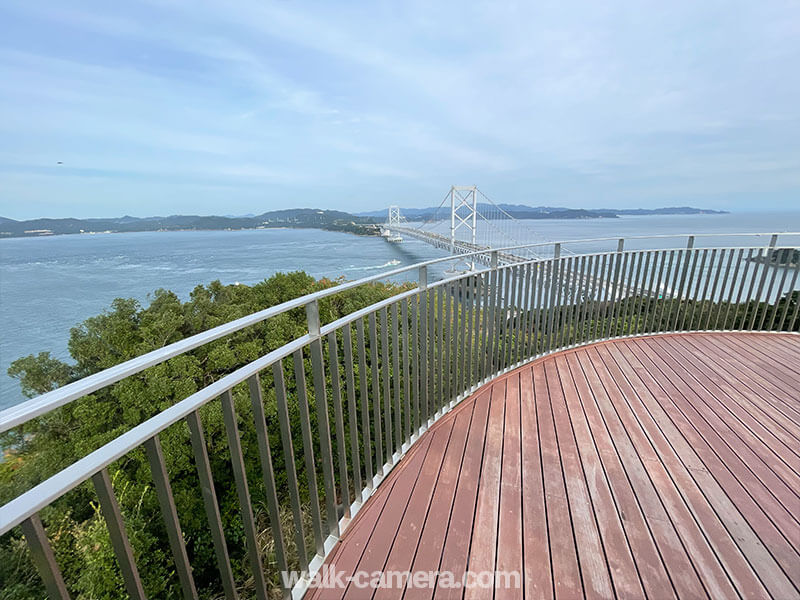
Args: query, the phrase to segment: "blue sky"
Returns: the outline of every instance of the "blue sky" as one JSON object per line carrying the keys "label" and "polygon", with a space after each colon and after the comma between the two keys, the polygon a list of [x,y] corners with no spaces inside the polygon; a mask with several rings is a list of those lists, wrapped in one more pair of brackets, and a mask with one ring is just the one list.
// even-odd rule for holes
{"label": "blue sky", "polygon": [[476,184],[494,201],[579,207],[616,207],[689,205],[736,210],[798,208],[800,199],[800,6],[794,1],[742,1],[533,2],[233,0],[228,2],[5,0],[0,5],[0,214],[11,218],[175,214],[244,214],[297,205],[365,211],[395,203],[405,206],[437,205],[451,184]]}

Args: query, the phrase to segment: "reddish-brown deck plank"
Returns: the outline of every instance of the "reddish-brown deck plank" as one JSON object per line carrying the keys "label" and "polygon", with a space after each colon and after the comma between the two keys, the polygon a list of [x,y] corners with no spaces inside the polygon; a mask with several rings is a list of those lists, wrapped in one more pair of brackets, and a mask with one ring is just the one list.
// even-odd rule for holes
{"label": "reddish-brown deck plank", "polygon": [[[427,431],[357,515],[326,563],[349,575],[357,570],[441,573],[426,588],[310,589],[310,598],[567,598],[647,598],[684,597],[800,598],[800,449],[800,369],[794,364],[800,354],[800,336],[791,334],[703,333],[654,336],[606,342],[549,356],[488,383]],[[443,580],[459,583],[466,571],[522,571],[519,587],[490,590],[439,587]]]}

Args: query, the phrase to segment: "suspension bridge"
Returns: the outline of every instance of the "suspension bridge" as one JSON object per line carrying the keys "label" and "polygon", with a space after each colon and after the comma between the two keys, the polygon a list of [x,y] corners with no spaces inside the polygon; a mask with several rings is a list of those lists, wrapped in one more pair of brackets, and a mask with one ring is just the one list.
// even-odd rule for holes
{"label": "suspension bridge", "polygon": [[[475,270],[475,261],[490,266],[518,264],[533,260],[541,261],[542,276],[545,282],[555,283],[560,289],[566,302],[586,300],[591,297],[602,296],[619,300],[643,292],[640,288],[627,285],[624,274],[611,280],[581,273],[558,261],[544,261],[549,258],[559,259],[561,255],[575,255],[572,251],[562,248],[560,244],[503,250],[497,249],[528,244],[541,244],[549,242],[527,224],[516,218],[488,197],[476,186],[453,185],[437,208],[423,220],[409,221],[395,204],[389,207],[387,220],[382,228],[382,234],[391,241],[401,241],[402,236],[414,238],[455,255],[470,255],[469,270]],[[662,289],[656,293],[662,297],[671,295],[668,289]],[[449,232],[442,232],[443,225],[449,218]],[[545,256],[546,249],[551,249],[553,254]]]}

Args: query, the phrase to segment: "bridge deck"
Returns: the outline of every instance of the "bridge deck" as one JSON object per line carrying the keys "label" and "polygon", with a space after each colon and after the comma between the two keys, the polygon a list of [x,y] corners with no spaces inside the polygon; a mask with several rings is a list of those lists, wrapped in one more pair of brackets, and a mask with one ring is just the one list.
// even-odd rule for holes
{"label": "bridge deck", "polygon": [[[449,572],[458,584],[464,572],[504,571],[522,573],[518,588],[513,579],[496,581],[494,598],[669,598],[800,597],[800,335],[730,333],[656,336],[603,343],[546,357],[491,382],[435,424],[415,445],[359,513],[326,563],[342,574],[400,571],[424,572],[410,586],[378,588],[375,598],[492,598],[486,589],[445,588],[451,576],[441,575],[432,588],[426,572]],[[345,589],[313,588],[307,596],[314,598],[372,598],[373,588],[357,588],[369,578],[364,576]]]}

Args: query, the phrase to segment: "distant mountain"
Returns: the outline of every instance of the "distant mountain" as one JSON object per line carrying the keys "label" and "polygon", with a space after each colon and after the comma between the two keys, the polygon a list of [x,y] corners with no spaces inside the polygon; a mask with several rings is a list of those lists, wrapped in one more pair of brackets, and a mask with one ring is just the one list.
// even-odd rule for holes
{"label": "distant mountain", "polygon": [[[478,210],[484,214],[498,214],[498,218],[504,218],[497,211],[498,207],[514,218],[521,219],[574,219],[597,218],[615,218],[622,215],[668,215],[691,214],[726,214],[726,211],[721,211],[688,207],[668,207],[652,209],[611,209],[607,208],[593,209],[578,209],[562,207],[540,206],[534,207],[517,204],[499,204],[495,206],[483,203],[478,203]],[[449,218],[449,206],[444,206],[438,209],[434,207],[420,208],[401,208],[401,214],[409,220],[427,220],[436,217],[441,219]],[[388,208],[383,210],[355,213],[359,216],[371,217],[385,219],[388,214]]]}
{"label": "distant mountain", "polygon": [[140,218],[128,216],[109,218],[76,219],[72,218],[56,219],[44,218],[21,221],[0,217],[0,237],[44,236],[49,235],[91,233],[196,230],[231,230],[288,227],[299,228],[314,228],[354,233],[362,235],[376,235],[380,233],[372,225],[375,220],[368,217],[361,217],[339,211],[302,208],[271,211],[255,216],[230,217],[216,216],[182,215],[160,216]]}

